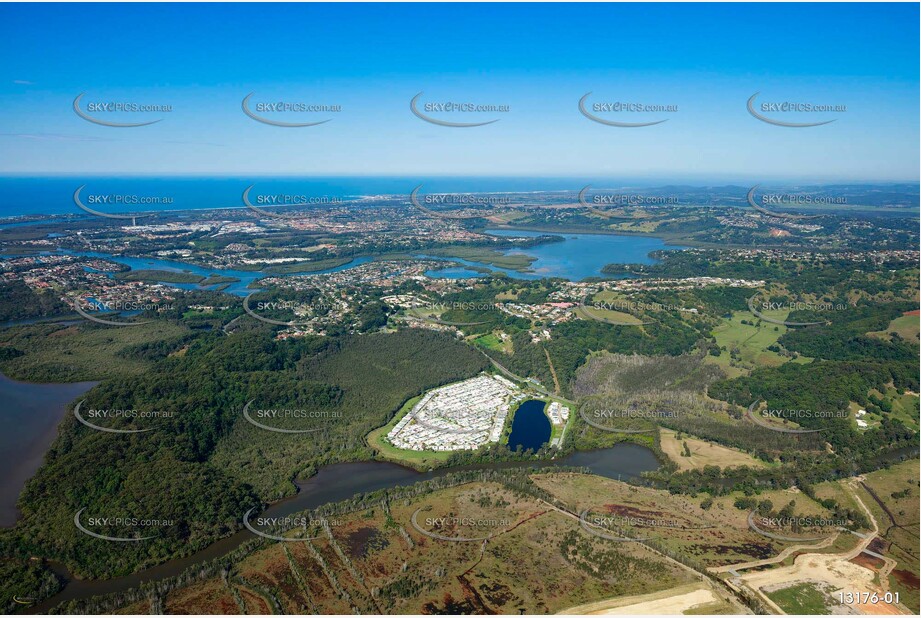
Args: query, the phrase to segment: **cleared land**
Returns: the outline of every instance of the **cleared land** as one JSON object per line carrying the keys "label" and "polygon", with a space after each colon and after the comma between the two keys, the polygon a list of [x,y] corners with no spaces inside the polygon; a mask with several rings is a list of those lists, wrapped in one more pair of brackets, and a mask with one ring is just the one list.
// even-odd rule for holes
{"label": "cleared land", "polygon": [[899,593],[901,602],[917,613],[921,608],[919,601],[919,526],[921,507],[919,503],[919,463],[915,458],[866,475],[863,482],[856,491],[874,514],[880,526],[879,539],[872,549],[897,563],[890,571],[881,575],[891,591]]}
{"label": "cleared land", "polygon": [[[714,328],[713,333],[717,343],[721,348],[725,348],[718,357],[707,356],[707,360],[718,365],[731,377],[742,375],[757,367],[781,365],[789,359],[767,348],[776,344],[778,339],[787,331],[787,327],[763,322],[751,312],[745,311],[734,311],[731,318],[725,319],[724,323]],[[786,311],[764,311],[765,316],[777,319],[786,319]]]}
{"label": "cleared land", "polygon": [[[679,470],[701,469],[705,466],[710,465],[722,467],[747,466],[756,468],[766,467],[766,463],[741,451],[723,446],[685,434],[679,440],[675,431],[660,427],[660,446],[667,456],[679,466]],[[684,447],[686,443],[691,453],[690,457],[684,455]]]}
{"label": "cleared land", "polygon": [[826,615],[831,613],[831,607],[837,604],[832,598],[828,587],[818,582],[803,582],[794,585],[766,592],[769,598],[788,614]]}
{"label": "cleared land", "polygon": [[[560,512],[535,499],[492,482],[475,482],[391,502],[389,510],[378,505],[335,517],[327,533],[310,542],[275,543],[254,552],[237,564],[226,584],[218,575],[168,593],[165,606],[172,612],[194,613],[244,603],[249,611],[270,611],[274,602],[283,613],[383,613],[387,614],[486,613],[550,613],[595,600],[669,590],[698,581],[694,574],[640,544],[611,543],[585,533],[574,516]],[[487,542],[447,542],[421,534],[409,522],[419,508],[425,509],[419,523],[450,513],[476,520],[506,520]],[[464,526],[447,524],[436,528],[444,536],[458,536]]]}
{"label": "cleared land", "polygon": [[620,324],[631,324],[640,325],[642,320],[628,313],[610,309],[590,306],[576,307],[573,311],[576,316],[582,319],[592,319],[605,322]]}
{"label": "cleared land", "polygon": [[449,247],[427,250],[428,254],[433,256],[463,259],[496,267],[520,271],[529,271],[531,264],[538,258],[521,253],[511,253],[507,255],[501,251],[485,247],[453,246]]}
{"label": "cleared land", "polygon": [[887,328],[882,331],[868,333],[869,335],[888,340],[892,340],[891,333],[895,332],[903,339],[910,342],[919,342],[919,330],[921,330],[919,323],[921,320],[917,311],[913,311],[903,315],[891,321]]}
{"label": "cleared land", "polygon": [[[796,556],[792,564],[769,569],[747,572],[730,580],[731,585],[747,588],[753,592],[767,605],[779,613],[783,610],[769,593],[788,589],[805,581],[821,587],[821,591],[827,593],[845,592],[883,595],[886,591],[886,586],[880,584],[876,571],[855,561],[874,541],[879,529],[876,519],[866,505],[866,501],[854,491],[854,480],[843,482],[855,501],[870,518],[873,528],[870,533],[859,536],[842,533],[841,537],[852,537],[855,545],[839,553],[802,553]],[[877,604],[855,604],[844,608],[838,607],[837,613],[845,612],[899,614],[911,614],[911,610],[903,604],[887,604],[881,599]],[[814,605],[818,603],[816,594],[804,589],[800,595],[796,590],[788,594],[782,593],[780,601],[792,604],[801,603]],[[733,567],[733,572],[765,565],[768,561],[760,563],[739,564]],[[826,595],[826,600],[835,597]],[[718,571],[726,572],[725,567]]]}
{"label": "cleared land", "polygon": [[609,599],[565,609],[561,614],[591,615],[671,615],[684,613],[689,610],[721,601],[708,586],[701,584],[693,584],[665,591],[642,595]]}

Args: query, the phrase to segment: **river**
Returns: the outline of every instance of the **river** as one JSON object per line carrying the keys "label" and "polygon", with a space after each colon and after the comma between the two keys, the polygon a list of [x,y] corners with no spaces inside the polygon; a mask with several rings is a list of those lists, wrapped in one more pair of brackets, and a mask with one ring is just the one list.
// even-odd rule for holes
{"label": "river", "polygon": [[[525,462],[510,462],[421,472],[389,462],[371,461],[335,464],[320,468],[317,474],[308,479],[296,482],[299,491],[296,495],[273,504],[262,514],[266,517],[282,517],[347,499],[359,493],[367,493],[387,488],[400,487],[442,476],[457,470],[528,467],[544,468],[558,465],[587,467],[594,473],[605,477],[625,480],[639,477],[643,472],[656,470],[660,464],[650,449],[632,444],[620,444],[610,448],[574,453],[557,461]],[[223,556],[254,536],[250,531],[242,530],[189,556],[175,559],[130,575],[106,580],[83,580],[70,578],[61,565],[55,565],[56,571],[68,579],[65,588],[55,596],[29,609],[32,613],[44,613],[62,602],[128,590],[146,582],[157,581],[178,575],[191,566]]]}
{"label": "river", "polygon": [[57,435],[57,428],[67,410],[67,405],[94,386],[97,382],[83,382],[64,384],[39,384],[14,381],[0,374],[0,400],[4,401],[0,409],[0,426],[3,430],[0,434],[0,469],[4,470],[0,478],[0,526],[9,527],[15,523],[19,515],[16,505],[19,496],[29,478],[33,476],[43,462],[46,453]]}
{"label": "river", "polygon": [[[667,246],[661,238],[638,236],[621,236],[609,234],[560,234],[565,240],[527,247],[504,249],[502,254],[525,254],[536,258],[527,271],[519,271],[461,258],[430,256],[424,253],[415,254],[416,258],[453,262],[460,265],[425,272],[428,277],[453,279],[484,276],[478,269],[504,274],[512,278],[528,280],[553,277],[577,281],[590,277],[602,277],[602,266],[612,263],[652,263],[649,253],[656,250],[684,248],[679,246]],[[175,260],[146,257],[129,257],[97,252],[61,250],[70,255],[108,259],[136,270],[159,270],[173,272],[186,272],[206,277],[212,273],[239,279],[228,285],[225,291],[242,297],[254,291],[250,284],[267,275],[263,272],[203,267]],[[326,274],[344,271],[369,262],[372,258],[368,256],[360,256],[341,266],[311,273],[295,273],[275,276],[311,275]],[[533,238],[553,233],[506,229],[489,229],[487,233],[496,236],[519,238]],[[181,284],[164,282],[165,285],[185,289],[202,289],[196,284]],[[215,284],[212,289],[225,284]]]}

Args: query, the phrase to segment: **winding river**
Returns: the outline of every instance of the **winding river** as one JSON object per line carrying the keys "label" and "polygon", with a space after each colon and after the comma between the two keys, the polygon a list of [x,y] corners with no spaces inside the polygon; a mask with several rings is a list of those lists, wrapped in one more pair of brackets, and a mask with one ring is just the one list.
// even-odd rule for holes
{"label": "winding river", "polygon": [[[643,472],[658,469],[659,463],[651,450],[632,444],[620,444],[613,447],[592,451],[577,452],[556,461],[526,462],[510,462],[421,472],[389,462],[374,461],[334,464],[320,468],[316,475],[303,481],[297,481],[298,491],[296,495],[271,505],[262,515],[268,517],[281,517],[347,499],[357,494],[404,486],[445,475],[455,470],[567,466],[587,467],[595,474],[616,479],[638,478]],[[63,602],[88,598],[93,596],[126,591],[143,583],[161,580],[178,575],[191,566],[223,556],[254,536],[250,531],[241,530],[212,544],[203,550],[186,557],[175,559],[130,575],[106,580],[84,580],[72,578],[62,565],[54,565],[55,570],[68,581],[61,592],[40,604],[29,608],[30,613],[44,613]]]}

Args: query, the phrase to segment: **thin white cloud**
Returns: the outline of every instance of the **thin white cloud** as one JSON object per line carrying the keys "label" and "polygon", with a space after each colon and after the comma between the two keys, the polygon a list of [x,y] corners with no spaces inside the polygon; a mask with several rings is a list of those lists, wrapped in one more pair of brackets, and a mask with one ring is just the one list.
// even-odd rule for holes
{"label": "thin white cloud", "polygon": [[[51,133],[0,133],[0,137],[4,137],[26,139],[42,141],[52,141],[67,142],[71,141],[80,142],[122,142],[127,140],[83,135],[57,134]],[[228,147],[224,144],[207,142],[171,140],[157,140],[152,143],[217,147]]]}
{"label": "thin white cloud", "polygon": [[34,82],[26,80],[13,80],[13,83],[19,85],[34,85]]}
{"label": "thin white cloud", "polygon": [[7,137],[47,141],[91,141],[95,142],[100,141],[117,141],[106,138],[100,138],[91,136],[56,134],[34,133],[0,133],[0,137]]}

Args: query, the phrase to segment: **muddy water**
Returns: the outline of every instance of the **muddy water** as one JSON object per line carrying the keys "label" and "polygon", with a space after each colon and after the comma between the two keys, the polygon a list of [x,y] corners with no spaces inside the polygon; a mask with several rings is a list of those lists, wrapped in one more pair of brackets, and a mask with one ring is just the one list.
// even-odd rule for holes
{"label": "muddy water", "polygon": [[0,471],[0,527],[12,527],[19,515],[16,504],[23,487],[39,468],[48,449],[57,435],[57,428],[67,410],[67,405],[94,386],[97,382],[82,382],[66,384],[38,384],[14,381],[0,374],[0,428]]}

